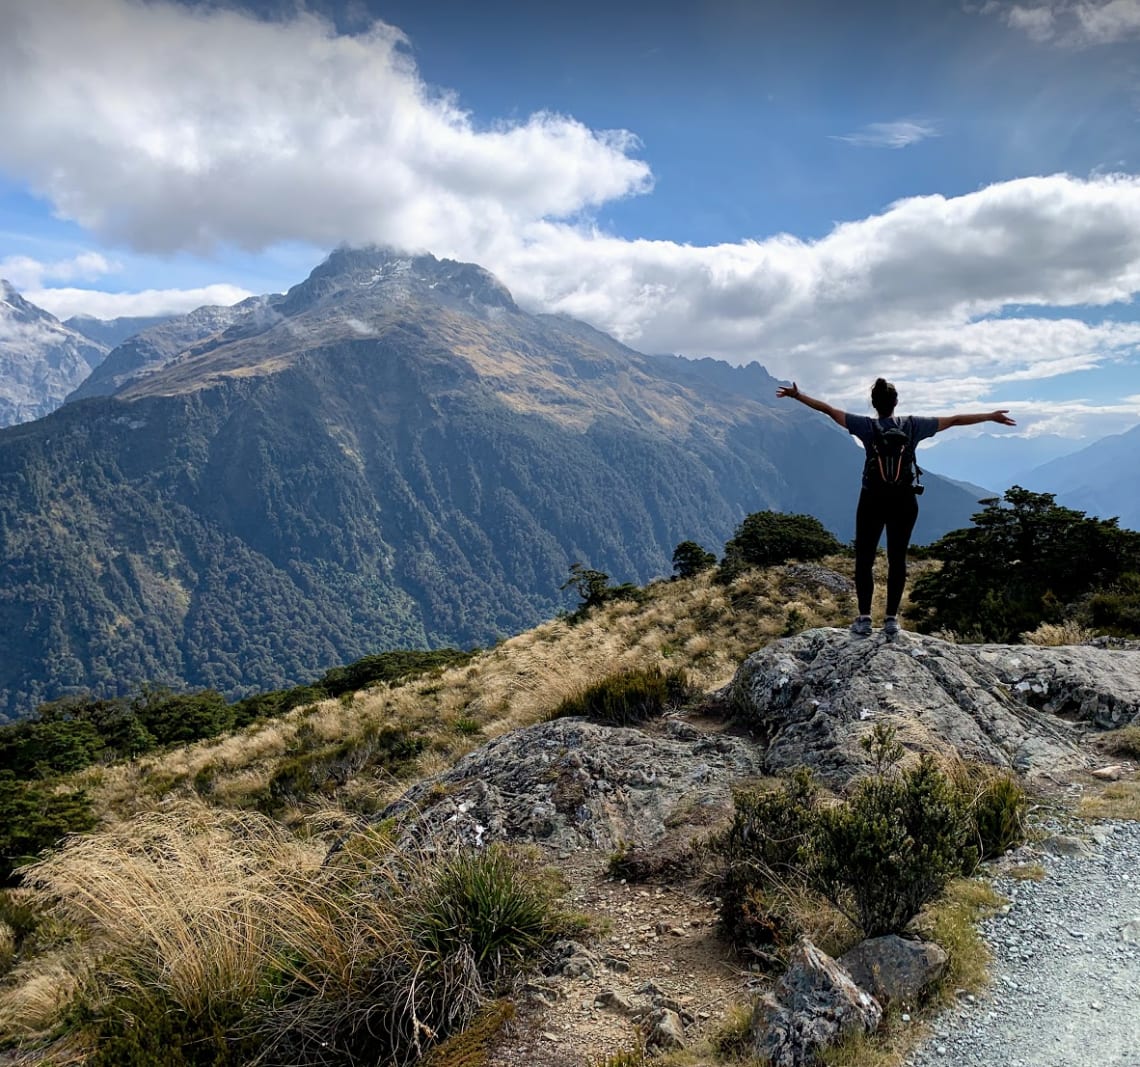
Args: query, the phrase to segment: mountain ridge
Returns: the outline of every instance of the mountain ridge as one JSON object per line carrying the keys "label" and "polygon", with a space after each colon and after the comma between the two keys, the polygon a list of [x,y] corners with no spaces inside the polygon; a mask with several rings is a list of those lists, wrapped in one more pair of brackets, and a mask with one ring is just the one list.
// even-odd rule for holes
{"label": "mountain ridge", "polygon": [[[125,368],[113,395],[74,400],[44,419],[0,433],[0,559],[13,579],[0,594],[0,715],[82,688],[115,693],[141,681],[242,693],[292,684],[364,655],[392,648],[483,645],[557,614],[567,601],[560,588],[573,561],[638,584],[669,573],[672,548],[690,539],[719,550],[745,515],[764,508],[813,513],[842,535],[851,535],[860,459],[847,434],[807,413],[772,402],[776,384],[758,365],[737,369],[642,355],[582,323],[520,311],[487,272],[438,260],[364,251],[282,296],[255,297],[211,321],[168,323],[130,339],[117,353],[148,345],[157,363]],[[949,483],[929,478],[918,539],[967,523],[976,501]],[[715,387],[700,388],[704,370],[714,370]]]}
{"label": "mountain ridge", "polygon": [[0,278],[0,428],[42,417],[58,407],[69,393],[84,380],[103,359],[109,350],[107,345],[92,340],[62,323],[53,315],[26,300],[9,281]]}

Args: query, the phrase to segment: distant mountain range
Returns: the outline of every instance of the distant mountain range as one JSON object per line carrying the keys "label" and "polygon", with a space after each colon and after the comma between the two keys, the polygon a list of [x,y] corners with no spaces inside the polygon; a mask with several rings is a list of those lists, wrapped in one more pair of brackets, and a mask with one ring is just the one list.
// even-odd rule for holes
{"label": "distant mountain range", "polygon": [[1103,438],[1074,453],[1060,457],[1042,465],[1024,475],[1023,486],[1036,491],[1055,493],[1058,503],[1104,518],[1118,517],[1121,526],[1140,531],[1140,425],[1124,433]]}
{"label": "distant mountain range", "polygon": [[[117,347],[61,409],[0,435],[0,715],[24,714],[40,701],[78,690],[121,692],[144,680],[176,687],[215,687],[230,696],[308,680],[327,668],[387,648],[486,644],[574,605],[560,587],[579,560],[624,583],[668,575],[674,546],[690,538],[719,553],[744,515],[766,508],[815,514],[842,538],[850,539],[862,456],[848,436],[820,416],[773,397],[778,384],[761,367],[640,354],[575,319],[525,313],[496,279],[475,265],[373,249],[337,251],[290,292],[198,312],[145,329]],[[963,488],[928,475],[917,538],[924,541],[969,523],[977,498]]]}
{"label": "distant mountain range", "polygon": [[73,390],[101,363],[111,346],[90,338],[61,322],[49,313],[25,300],[8,281],[0,279],[0,428],[36,419],[56,409]]}
{"label": "distant mountain range", "polygon": [[63,321],[65,326],[111,349],[137,333],[168,321],[173,316],[122,317],[106,320],[84,315],[77,315]]}

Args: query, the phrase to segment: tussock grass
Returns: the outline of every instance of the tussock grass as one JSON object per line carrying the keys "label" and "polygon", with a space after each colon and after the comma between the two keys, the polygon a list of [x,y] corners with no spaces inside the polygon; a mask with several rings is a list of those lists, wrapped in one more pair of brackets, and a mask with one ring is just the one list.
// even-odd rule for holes
{"label": "tussock grass", "polygon": [[1095,632],[1087,629],[1073,620],[1066,620],[1060,623],[1042,623],[1033,631],[1023,632],[1020,636],[1024,643],[1040,646],[1057,646],[1082,644],[1095,636]]}
{"label": "tussock grass", "polygon": [[[260,804],[281,764],[323,746],[353,745],[370,734],[392,726],[423,741],[423,753],[395,776],[383,763],[362,766],[313,803],[344,802],[354,806],[362,796],[374,810],[399,794],[407,784],[503,732],[545,720],[560,704],[612,674],[654,668],[683,670],[696,690],[707,691],[727,683],[740,661],[757,648],[789,632],[813,626],[848,624],[852,606],[848,599],[821,588],[815,599],[800,578],[790,582],[781,566],[745,572],[726,587],[714,584],[710,572],[690,579],[656,582],[647,587],[645,601],[614,601],[592,611],[581,621],[551,620],[480,653],[471,660],[401,684],[378,684],[357,692],[352,700],[330,699],[299,707],[278,718],[251,725],[236,733],[164,753],[152,753],[134,762],[90,768],[76,776],[76,784],[90,792],[95,813],[106,824],[156,806],[165,796],[199,793],[215,805],[246,810]],[[821,562],[850,578],[854,563],[846,556],[835,556]],[[785,604],[794,591],[794,613]],[[930,564],[913,564],[915,574]],[[885,579],[884,561],[875,563]]]}
{"label": "tussock grass", "polygon": [[991,956],[978,930],[978,922],[995,913],[1004,901],[987,882],[972,878],[961,878],[953,881],[939,899],[927,907],[914,922],[915,928],[923,935],[937,942],[949,954],[948,969],[942,988],[942,1000],[948,1003],[957,989],[978,992],[986,983]]}
{"label": "tussock grass", "polygon": [[1100,734],[1099,742],[1106,752],[1127,758],[1140,760],[1140,725],[1130,725]]}
{"label": "tussock grass", "polygon": [[356,833],[326,862],[326,847],[302,840],[260,814],[221,812],[190,802],[168,812],[143,815],[114,831],[75,839],[25,872],[31,898],[67,932],[50,955],[19,965],[0,995],[0,1024],[7,1039],[32,1043],[68,1024],[67,1042],[92,1064],[213,1062],[168,1057],[163,1048],[231,1049],[241,1062],[409,1062],[472,1018],[489,996],[500,990],[538,947],[560,930],[547,884],[531,862],[498,848],[462,854],[402,853],[383,832]]}
{"label": "tussock grass", "polygon": [[1038,862],[1016,864],[1011,866],[1003,872],[1010,879],[1021,881],[1043,881],[1047,873],[1045,867]]}
{"label": "tussock grass", "polygon": [[1094,819],[1114,819],[1140,821],[1140,780],[1113,782],[1098,793],[1084,796],[1080,801],[1079,812],[1083,817]]}

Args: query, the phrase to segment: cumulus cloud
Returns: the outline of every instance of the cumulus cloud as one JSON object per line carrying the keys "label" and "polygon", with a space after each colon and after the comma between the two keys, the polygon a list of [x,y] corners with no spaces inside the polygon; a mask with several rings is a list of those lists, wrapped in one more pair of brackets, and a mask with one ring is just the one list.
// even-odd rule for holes
{"label": "cumulus cloud", "polygon": [[37,288],[47,281],[95,280],[119,269],[119,265],[98,252],[84,251],[72,257],[48,262],[21,255],[11,256],[0,259],[0,278],[6,279],[18,290]]}
{"label": "cumulus cloud", "polygon": [[1004,0],[992,0],[982,8],[984,13],[996,15],[1012,28],[1024,32],[1035,41],[1055,43],[1064,46],[1085,47],[1114,44],[1140,37],[1140,0],[1046,0],[1032,4],[1009,3]]}
{"label": "cumulus cloud", "polygon": [[0,45],[0,86],[5,104],[0,141],[0,166],[51,201],[58,213],[99,235],[143,251],[208,250],[227,243],[257,250],[287,239],[327,246],[350,238],[429,248],[461,240],[469,244],[537,218],[566,218],[615,198],[644,191],[651,184],[648,165],[632,156],[638,142],[626,131],[594,131],[571,118],[547,112],[481,129],[451,96],[430,90],[419,77],[400,31],[379,21],[358,35],[341,34],[312,13],[272,22],[210,5],[192,9],[162,0],[52,0],[7,10]]}
{"label": "cumulus cloud", "polygon": [[855,132],[843,135],[836,135],[835,139],[840,140],[858,147],[881,147],[899,149],[938,135],[936,127],[932,123],[905,119],[892,122],[872,123]]}
{"label": "cumulus cloud", "polygon": [[[307,13],[273,23],[214,6],[192,9],[160,0],[54,0],[17,6],[0,37],[0,165],[91,232],[143,252],[197,251],[234,245],[257,250],[288,241],[320,246],[375,242],[478,262],[497,273],[524,306],[582,318],[643,350],[761,361],[774,373],[826,391],[830,400],[864,408],[867,382],[880,372],[898,380],[918,407],[941,410],[993,400],[1005,388],[1138,357],[1136,325],[1093,321],[1087,309],[1131,300],[1140,289],[1140,177],[1048,175],[998,183],[962,196],[914,196],[809,241],[786,235],[706,247],[619,238],[591,226],[590,213],[605,202],[650,190],[651,176],[632,133],[593,131],[572,118],[543,112],[515,122],[480,126],[452,97],[422,83],[400,31],[380,22],[352,36]],[[108,317],[178,312],[205,303],[231,303],[250,294],[236,286],[114,294],[40,285],[27,296],[59,316],[82,312]],[[937,133],[930,124],[908,119],[851,133],[898,146]],[[1101,22],[1127,20],[1108,3],[1093,5]],[[1021,15],[1025,29],[1035,16],[1040,33],[1056,32],[1044,16]],[[1072,16],[1072,6],[1053,4],[1049,19]]]}
{"label": "cumulus cloud", "polygon": [[30,289],[23,294],[27,300],[61,319],[82,314],[104,319],[182,314],[206,305],[229,306],[254,294],[245,289],[231,284],[216,284],[198,288],[153,290],[117,293],[75,288]]}

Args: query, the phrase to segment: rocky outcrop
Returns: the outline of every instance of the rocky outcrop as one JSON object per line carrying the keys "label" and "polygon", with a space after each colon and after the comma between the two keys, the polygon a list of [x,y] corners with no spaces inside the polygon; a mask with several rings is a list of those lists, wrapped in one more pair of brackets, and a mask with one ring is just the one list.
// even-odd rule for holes
{"label": "rocky outcrop", "polygon": [[754,1052],[764,1062],[774,1067],[803,1067],[816,1062],[819,1051],[860,1030],[869,1031],[877,1027],[882,1017],[882,1008],[872,996],[858,987],[847,972],[833,959],[818,949],[805,937],[796,948],[788,969],[772,992],[761,997],[754,1007],[751,1025]]}
{"label": "rocky outcrop", "polygon": [[413,787],[378,817],[403,817],[403,831],[410,842],[481,843],[493,840],[534,840],[563,850],[584,847],[603,849],[651,844],[682,823],[706,827],[731,811],[731,783],[761,772],[760,754],[749,740],[703,733],[680,721],[666,724],[661,737],[638,729],[606,727],[579,719],[560,719],[502,735],[460,760],[451,770]]}
{"label": "rocky outcrop", "polygon": [[909,750],[954,753],[1032,775],[1087,766],[1087,760],[1076,744],[1080,731],[1061,716],[1098,725],[1114,725],[1134,720],[1140,712],[1140,653],[1088,647],[1041,648],[1022,646],[955,645],[935,638],[904,633],[895,638],[858,638],[843,629],[813,629],[776,643],[751,655],[719,696],[765,748],[766,771],[775,774],[805,764],[832,782],[843,782],[866,767],[866,754],[858,743],[876,721],[890,721]]}

